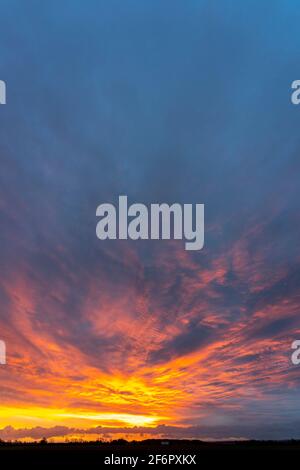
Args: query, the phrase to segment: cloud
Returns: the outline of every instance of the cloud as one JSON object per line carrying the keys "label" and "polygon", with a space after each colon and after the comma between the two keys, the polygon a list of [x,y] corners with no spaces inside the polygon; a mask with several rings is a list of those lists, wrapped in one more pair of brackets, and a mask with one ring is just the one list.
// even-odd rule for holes
{"label": "cloud", "polygon": [[300,434],[300,421],[295,421],[292,423],[275,423],[265,426],[264,430],[258,430],[255,424],[241,424],[233,426],[228,425],[208,426],[190,426],[186,427],[162,425],[153,428],[141,427],[132,427],[134,428],[123,427],[109,428],[100,426],[86,429],[70,428],[63,426],[56,426],[51,428],[37,427],[26,429],[15,429],[10,426],[0,430],[0,439],[7,441],[16,440],[28,440],[26,439],[38,440],[44,438],[55,440],[77,439],[81,436],[84,439],[86,435],[90,440],[103,439],[111,440],[120,435],[126,436],[129,440],[133,440],[147,438],[187,439],[214,440],[244,439],[281,440],[283,434],[287,436],[286,438],[299,438]]}
{"label": "cloud", "polygon": [[196,350],[199,350],[210,342],[213,335],[213,329],[206,326],[201,325],[195,325],[191,324],[187,329],[176,336],[170,340],[168,340],[164,343],[160,349],[153,351],[150,355],[149,359],[151,363],[166,362],[172,358],[172,357],[183,356],[192,352]]}
{"label": "cloud", "polygon": [[[55,1],[45,9],[30,1],[26,8],[16,1],[13,20],[8,6],[1,7],[0,68],[8,87],[8,105],[1,108],[0,149],[0,332],[7,345],[7,366],[1,369],[1,435],[27,437],[84,433],[82,422],[61,420],[53,415],[53,409],[91,415],[108,412],[150,415],[173,426],[143,430],[156,435],[160,432],[176,436],[249,437],[298,435],[299,381],[289,359],[291,342],[300,334],[299,301],[299,138],[294,126],[299,114],[287,101],[290,78],[297,69],[299,25],[298,12],[276,3],[269,10],[272,23],[261,12],[261,3],[255,0],[245,16],[242,6],[216,8],[211,2],[172,2],[172,9],[144,2],[91,2],[90,9],[77,2],[72,9]],[[205,247],[200,253],[187,253],[180,241],[98,241],[95,234],[95,208],[102,202],[116,202],[119,194],[127,194],[130,202],[205,203]],[[109,433],[130,431],[109,422]],[[281,34],[283,17],[287,19],[288,30]],[[89,420],[90,431],[99,423]],[[226,425],[208,426],[223,421]]]}

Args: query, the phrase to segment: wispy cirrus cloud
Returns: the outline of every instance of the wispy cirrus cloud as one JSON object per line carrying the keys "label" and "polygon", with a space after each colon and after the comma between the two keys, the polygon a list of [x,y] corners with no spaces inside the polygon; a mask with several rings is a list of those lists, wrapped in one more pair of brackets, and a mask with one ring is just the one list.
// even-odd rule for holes
{"label": "wispy cirrus cloud", "polygon": [[[280,5],[272,5],[272,23],[267,24],[258,1],[244,15],[242,6],[230,7],[231,15],[210,4],[172,2],[171,10],[134,1],[125,4],[113,0],[114,7],[93,1],[89,10],[80,5],[69,8],[54,1],[46,13],[34,2],[13,5],[18,13],[12,29],[9,5],[3,5],[0,62],[8,87],[8,104],[1,108],[0,145],[0,334],[7,344],[7,367],[0,367],[1,421],[0,437],[6,439],[93,433],[101,421],[100,435],[128,432],[183,437],[298,437],[298,370],[290,364],[289,347],[300,331],[299,308],[299,140],[295,125],[298,111],[288,108],[288,85],[295,72],[298,43],[298,13]],[[95,235],[95,209],[100,202],[115,202],[119,194],[127,194],[131,202],[205,202],[205,247],[200,253],[187,253],[180,242],[98,241]],[[283,16],[290,19],[288,32],[278,35]],[[139,426],[132,430],[133,422],[140,419]]]}

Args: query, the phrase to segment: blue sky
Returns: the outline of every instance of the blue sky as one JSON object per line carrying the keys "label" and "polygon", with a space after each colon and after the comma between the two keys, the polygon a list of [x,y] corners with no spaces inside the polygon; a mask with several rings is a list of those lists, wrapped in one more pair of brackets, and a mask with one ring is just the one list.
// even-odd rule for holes
{"label": "blue sky", "polygon": [[[22,427],[29,417],[16,423],[13,418],[16,408],[31,409],[32,418],[45,409],[44,425],[57,424],[54,411],[63,407],[57,396],[56,376],[67,377],[68,388],[62,402],[74,413],[134,413],[156,415],[158,424],[176,425],[184,437],[183,426],[197,426],[197,437],[300,437],[298,386],[298,371],[290,362],[290,345],[300,332],[299,308],[299,109],[290,102],[292,80],[299,79],[299,10],[295,1],[188,1],[74,1],[1,1],[0,78],[7,83],[7,106],[0,106],[0,226],[0,330],[8,345],[11,365],[1,370],[0,385],[7,415],[0,425]],[[95,237],[96,207],[103,202],[116,202],[119,194],[127,194],[131,202],[205,203],[205,247],[200,253],[185,253],[181,242],[101,242]],[[82,400],[93,376],[97,386],[89,398]],[[69,369],[75,353],[82,371]],[[136,377],[142,388],[127,384],[128,377]],[[113,389],[117,399],[109,402],[107,390]],[[149,391],[150,401],[141,395],[141,389]],[[100,404],[96,390],[103,387]],[[27,389],[33,381],[35,392]],[[241,416],[248,425],[240,426]]]}

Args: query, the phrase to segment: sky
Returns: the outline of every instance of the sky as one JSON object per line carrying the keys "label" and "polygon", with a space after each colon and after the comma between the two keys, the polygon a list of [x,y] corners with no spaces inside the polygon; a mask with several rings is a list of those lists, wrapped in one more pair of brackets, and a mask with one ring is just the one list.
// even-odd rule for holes
{"label": "sky", "polygon": [[[300,240],[299,130],[300,108],[291,104],[291,82],[300,78],[300,14],[297,1],[179,0],[40,1],[0,0],[0,79],[7,83],[7,104],[0,107],[0,336],[7,344],[7,364],[0,366],[0,439],[38,439],[44,436],[52,440],[125,437],[131,439],[150,437],[218,439],[269,439],[300,438],[300,368],[291,363],[291,343],[300,337]],[[119,195],[127,195],[130,203],[205,203],[205,245],[201,251],[186,251],[181,240],[99,240],[96,236],[96,207],[103,202],[116,203]]]}

